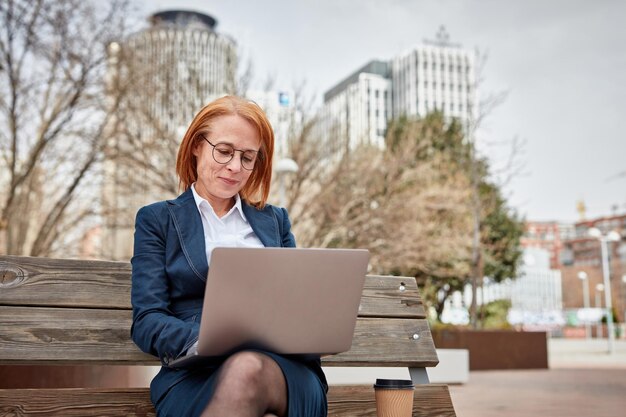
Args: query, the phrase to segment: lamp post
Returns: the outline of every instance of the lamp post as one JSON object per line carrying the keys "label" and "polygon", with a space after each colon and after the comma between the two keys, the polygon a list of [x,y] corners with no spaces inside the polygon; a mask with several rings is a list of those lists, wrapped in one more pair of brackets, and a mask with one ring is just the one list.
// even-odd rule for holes
{"label": "lamp post", "polygon": [[[595,307],[601,309],[602,306],[600,292],[601,294],[604,290],[604,285],[602,284],[597,284],[596,286],[595,299]],[[596,337],[599,338],[602,336],[602,326],[601,319],[600,321],[597,325],[596,330]]]}
{"label": "lamp post", "polygon": [[626,330],[625,326],[626,326],[626,316],[626,274],[622,276],[622,283],[623,285],[622,292],[624,295],[623,302],[624,312],[622,324],[622,337],[624,337],[624,330]]}
{"label": "lamp post", "polygon": [[294,160],[287,158],[283,158],[278,160],[274,168],[276,173],[278,174],[279,184],[279,201],[281,206],[285,207],[286,203],[285,190],[284,178],[285,174],[289,173],[293,173],[297,172],[299,168],[297,164]]}
{"label": "lamp post", "polygon": [[[584,271],[579,271],[577,275],[582,282],[583,286],[583,303],[585,310],[588,310],[590,306],[589,307],[590,302],[589,297],[589,285],[588,274]],[[585,318],[585,328],[586,338],[589,339],[591,335],[591,331],[590,324],[587,318]]]}
{"label": "lamp post", "polygon": [[610,279],[610,270],[608,246],[609,242],[621,241],[621,237],[619,233],[615,231],[611,231],[605,235],[598,228],[590,228],[588,232],[590,236],[599,239],[601,244],[601,250],[603,270],[605,302],[605,307],[607,311],[606,315],[607,319],[608,345],[608,354],[614,354],[615,349],[614,344],[615,335],[612,310],[611,288]]}

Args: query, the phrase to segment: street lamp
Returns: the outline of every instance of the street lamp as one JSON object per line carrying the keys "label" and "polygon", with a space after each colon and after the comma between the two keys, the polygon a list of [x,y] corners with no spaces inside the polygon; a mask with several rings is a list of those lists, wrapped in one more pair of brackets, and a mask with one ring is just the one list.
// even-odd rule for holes
{"label": "street lamp", "polygon": [[286,203],[284,178],[285,174],[297,172],[299,168],[296,162],[292,159],[287,158],[283,158],[278,160],[274,168],[279,180],[279,202],[282,207],[285,207]]}
{"label": "street lamp", "polygon": [[625,322],[626,324],[626,275],[622,275],[622,283],[624,287],[622,290],[622,292],[624,295],[624,301],[623,305],[624,309],[623,322]]}
{"label": "street lamp", "polygon": [[[583,299],[584,307],[588,312],[589,306],[589,285],[588,274],[584,271],[579,271],[577,275],[582,282],[583,286]],[[585,317],[585,328],[586,338],[589,339],[591,335],[591,331],[590,324],[587,317]]]}
{"label": "street lamp", "polygon": [[607,311],[606,315],[607,319],[608,343],[609,354],[614,354],[614,343],[615,336],[612,309],[611,289],[610,278],[610,271],[608,247],[609,242],[621,241],[621,237],[619,233],[615,231],[611,231],[605,235],[598,229],[594,227],[589,229],[588,232],[589,236],[599,239],[601,244],[601,248],[605,294],[605,307]]}
{"label": "street lamp", "polygon": [[[601,294],[604,290],[604,285],[602,284],[597,284],[595,288],[596,289],[595,296],[595,307],[601,309],[602,306],[600,292]],[[596,337],[599,338],[602,336],[602,326],[601,319],[600,321],[597,325],[596,330]]]}

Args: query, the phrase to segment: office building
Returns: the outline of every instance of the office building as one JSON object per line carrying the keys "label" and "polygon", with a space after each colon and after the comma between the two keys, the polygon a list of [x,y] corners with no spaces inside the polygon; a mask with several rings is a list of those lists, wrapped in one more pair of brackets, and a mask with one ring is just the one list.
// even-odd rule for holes
{"label": "office building", "polygon": [[392,118],[391,109],[391,84],[389,63],[377,60],[373,60],[349,76],[324,94],[323,123],[323,128],[329,138],[339,139],[342,144],[349,149],[361,144],[366,144],[376,146],[380,148],[384,147],[384,138],[388,119]]}
{"label": "office building", "polygon": [[421,45],[398,55],[392,59],[391,70],[393,89],[393,116],[398,117],[402,115],[413,116],[423,116],[428,113],[437,110],[442,112],[449,119],[457,119],[466,129],[470,129],[477,113],[475,61],[475,52],[463,48],[459,45],[449,42],[449,36],[442,26],[433,41],[426,41]]}
{"label": "office building", "polygon": [[451,43],[445,29],[441,28],[435,41],[427,41],[386,61],[376,60],[370,62],[327,91],[324,96],[324,125],[328,140],[339,140],[349,149],[361,144],[370,144],[383,147],[388,121],[402,116],[422,117],[432,111],[441,111],[448,122],[455,119],[462,125],[466,132],[471,132],[477,113],[475,61],[473,52]]}

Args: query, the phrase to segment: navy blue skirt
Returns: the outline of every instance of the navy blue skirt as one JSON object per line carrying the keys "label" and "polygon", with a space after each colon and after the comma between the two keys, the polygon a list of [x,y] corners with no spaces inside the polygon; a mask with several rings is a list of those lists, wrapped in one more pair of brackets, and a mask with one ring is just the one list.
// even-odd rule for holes
{"label": "navy blue skirt", "polygon": [[[288,392],[288,417],[325,417],[327,413],[327,403],[325,387],[313,370],[303,363],[267,351],[259,351],[272,358],[280,367],[285,378]],[[207,406],[213,394],[218,374],[219,366],[213,366],[199,369],[188,372],[187,376],[170,388],[167,393],[157,400],[155,406],[158,417],[199,416]]]}

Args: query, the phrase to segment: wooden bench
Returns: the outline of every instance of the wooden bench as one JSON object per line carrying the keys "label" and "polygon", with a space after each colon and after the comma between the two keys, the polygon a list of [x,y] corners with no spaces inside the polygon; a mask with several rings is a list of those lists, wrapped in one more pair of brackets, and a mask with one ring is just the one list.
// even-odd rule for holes
{"label": "wooden bench", "polygon": [[[141,352],[130,339],[129,332],[131,321],[130,296],[130,267],[129,263],[0,256],[0,365],[88,365],[92,366],[113,365],[159,365],[157,358]],[[323,359],[323,366],[407,367],[416,385],[413,416],[456,416],[446,385],[429,384],[425,368],[439,363],[414,278],[367,276],[359,316],[351,351]],[[117,388],[12,388],[9,382],[3,380],[0,391],[0,416],[36,415],[41,416],[154,416],[148,388],[126,388],[123,383]],[[330,416],[376,416],[373,387],[369,385],[331,386],[328,396]]]}

